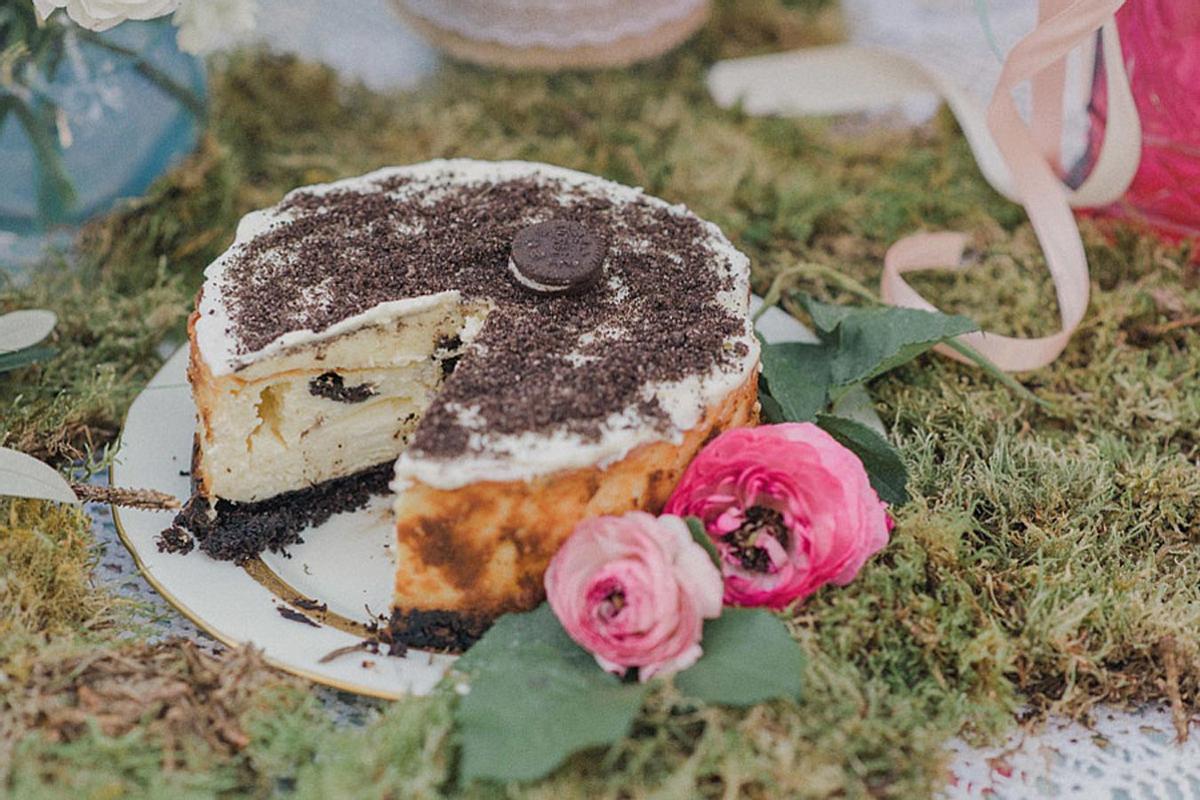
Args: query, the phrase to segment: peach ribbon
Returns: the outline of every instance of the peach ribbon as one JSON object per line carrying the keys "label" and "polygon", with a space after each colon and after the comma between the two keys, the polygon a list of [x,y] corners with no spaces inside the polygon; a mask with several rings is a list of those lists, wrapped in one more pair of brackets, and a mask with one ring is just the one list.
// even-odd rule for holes
{"label": "peach ribbon", "polygon": [[[1067,54],[1111,19],[1124,0],[1042,0],[1038,27],[1014,47],[1006,61],[986,116],[989,129],[1012,175],[1014,192],[1024,206],[1045,255],[1046,264],[1054,282],[1062,324],[1060,331],[1049,336],[1025,339],[984,332],[967,334],[960,338],[1006,371],[1025,371],[1048,365],[1060,355],[1086,314],[1090,284],[1085,252],[1064,186],[1050,165],[1058,163],[1062,117],[1062,99]],[[953,233],[916,234],[896,242],[886,253],[880,291],[885,302],[895,305],[935,310],[903,277],[906,272],[932,268],[961,269],[966,236]],[[1012,90],[1027,80],[1032,82],[1034,109],[1032,126],[1023,121],[1013,98]],[[943,354],[966,361],[959,353],[942,347]]]}
{"label": "peach ribbon", "polygon": [[[985,177],[1000,193],[1024,206],[1042,248],[1055,288],[1062,324],[1058,333],[1031,340],[978,331],[961,338],[1006,371],[1024,371],[1046,366],[1059,356],[1086,314],[1090,284],[1085,253],[1071,207],[1102,205],[1121,197],[1135,174],[1140,154],[1141,131],[1123,63],[1113,15],[1125,0],[1040,0],[1038,25],[1008,55],[986,115],[964,89],[905,56],[871,48],[840,46],[722,62],[709,73],[709,88],[719,105],[728,106],[741,102],[748,113],[833,113],[861,110],[888,100],[898,100],[915,90],[937,90],[955,113]],[[1056,174],[1060,155],[1065,59],[1072,50],[1089,40],[1099,30],[1108,80],[1110,120],[1096,166],[1085,182],[1072,192]],[[931,269],[960,270],[968,237],[959,233],[919,233],[897,241],[886,253],[880,291],[886,303],[936,311],[904,278],[905,273]],[[1033,123],[1023,121],[1011,92],[1026,80],[1032,84]],[[941,347],[944,354],[965,361],[957,352]]]}

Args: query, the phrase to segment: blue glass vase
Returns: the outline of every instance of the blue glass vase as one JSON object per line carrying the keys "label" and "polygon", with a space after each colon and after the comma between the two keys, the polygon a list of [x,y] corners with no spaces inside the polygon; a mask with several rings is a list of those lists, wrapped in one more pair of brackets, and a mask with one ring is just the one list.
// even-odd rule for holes
{"label": "blue glass vase", "polygon": [[0,84],[0,122],[0,268],[12,276],[41,256],[48,242],[69,241],[72,230],[87,219],[110,208],[120,198],[142,195],[154,179],[195,148],[204,117],[205,73],[201,60],[177,50],[174,27],[165,19],[146,22],[127,22],[99,35],[56,18],[47,24],[58,26],[51,57],[25,64],[15,81]]}

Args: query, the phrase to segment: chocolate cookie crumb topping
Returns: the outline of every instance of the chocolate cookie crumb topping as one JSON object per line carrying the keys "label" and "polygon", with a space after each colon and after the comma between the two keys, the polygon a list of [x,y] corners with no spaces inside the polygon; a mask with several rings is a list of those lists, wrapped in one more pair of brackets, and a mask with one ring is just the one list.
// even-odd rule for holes
{"label": "chocolate cookie crumb topping", "polygon": [[[720,296],[735,286],[728,253],[717,246],[713,229],[697,217],[644,195],[612,193],[602,186],[569,182],[551,175],[519,175],[491,180],[465,179],[452,171],[414,179],[400,174],[369,183],[292,193],[279,207],[277,221],[229,253],[219,289],[228,311],[235,352],[248,357],[290,331],[319,331],[390,301],[456,290],[464,303],[485,303],[491,310],[468,348],[439,342],[444,382],[414,432],[409,451],[423,458],[457,458],[483,446],[473,430],[500,436],[557,430],[589,440],[597,439],[614,415],[633,414],[637,423],[666,430],[670,418],[645,388],[740,365],[746,354],[746,320],[730,310]],[[517,235],[548,219],[579,228],[601,243],[602,276],[585,294],[540,295],[515,282],[508,265]],[[332,378],[316,390],[338,393]],[[468,428],[462,409],[470,409]]]}
{"label": "chocolate cookie crumb topping", "polygon": [[292,605],[307,611],[327,612],[328,608],[327,604],[316,600],[302,597],[296,597],[290,601]]}
{"label": "chocolate cookie crumb topping", "polygon": [[444,652],[461,653],[477,642],[491,625],[493,620],[485,616],[448,611],[399,610],[394,608],[387,630],[392,640],[408,647]]}

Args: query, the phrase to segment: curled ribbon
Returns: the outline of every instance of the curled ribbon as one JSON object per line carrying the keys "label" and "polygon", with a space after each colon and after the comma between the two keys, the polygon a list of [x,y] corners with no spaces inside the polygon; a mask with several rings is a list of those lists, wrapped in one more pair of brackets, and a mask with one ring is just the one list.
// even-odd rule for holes
{"label": "curled ribbon", "polygon": [[[1062,322],[1059,332],[1045,337],[1026,339],[985,332],[968,334],[961,338],[1005,371],[1032,370],[1049,364],[1060,355],[1086,314],[1090,284],[1085,253],[1071,207],[1104,205],[1122,196],[1136,172],[1140,153],[1141,132],[1120,49],[1113,15],[1125,0],[1041,0],[1037,27],[1010,51],[986,113],[963,88],[902,55],[874,48],[839,46],[721,62],[709,74],[709,88],[718,104],[729,107],[740,101],[751,114],[828,114],[862,110],[901,99],[916,90],[939,92],[957,118],[986,179],[1003,195],[1025,207],[1053,279]],[[1066,56],[1100,29],[1111,116],[1094,172],[1074,192],[1064,185],[1055,170],[1058,166]],[[905,273],[929,269],[956,270],[967,268],[961,260],[968,238],[959,233],[918,233],[899,240],[886,253],[881,281],[881,297],[890,304],[936,311],[904,278]],[[1031,83],[1034,111],[1031,125],[1021,117],[1012,91],[1027,80]],[[941,352],[963,361],[960,354],[943,347]]]}

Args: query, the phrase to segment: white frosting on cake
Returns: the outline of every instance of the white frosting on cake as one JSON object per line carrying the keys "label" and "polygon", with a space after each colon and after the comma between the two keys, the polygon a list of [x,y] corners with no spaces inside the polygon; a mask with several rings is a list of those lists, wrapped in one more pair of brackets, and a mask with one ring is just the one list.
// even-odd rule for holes
{"label": "white frosting on cake", "polygon": [[[726,341],[731,356],[708,372],[672,382],[652,382],[643,387],[641,400],[655,399],[666,414],[668,423],[647,419],[632,406],[607,418],[598,437],[585,437],[562,430],[498,436],[485,430],[474,431],[468,453],[451,458],[428,458],[404,451],[396,463],[395,491],[401,491],[413,481],[447,490],[479,481],[530,480],[559,470],[611,464],[641,445],[665,439],[677,443],[699,422],[706,411],[745,383],[755,371],[760,350],[749,320],[749,262],[713,224],[704,222],[705,244],[715,252],[711,268],[729,276],[728,287],[717,295],[717,302],[746,323],[740,334]],[[455,291],[387,301],[320,331],[292,330],[253,352],[240,353],[224,292],[224,273],[243,246],[260,234],[290,218],[276,207],[247,215],[239,224],[234,245],[208,268],[194,336],[201,357],[216,377],[244,370],[259,375],[269,371],[269,360],[286,354],[290,363],[303,356],[304,349],[368,326],[387,325],[457,299]],[[681,216],[691,214],[683,205],[672,206],[632,188],[583,173],[547,165],[516,161],[438,160],[406,167],[384,169],[363,176],[299,190],[314,194],[338,190],[379,192],[378,182],[398,176],[412,179],[393,194],[431,190],[421,179],[472,182],[546,178],[606,196],[618,203],[636,200],[653,203]],[[474,321],[475,330],[463,331],[463,340],[473,339],[481,322]],[[468,423],[475,409],[461,408],[461,418]],[[743,357],[733,356],[738,343],[746,345]],[[586,333],[591,340],[604,336],[603,330]],[[472,356],[486,358],[486,351]]]}
{"label": "white frosting on cake", "polygon": [[494,42],[511,47],[545,47],[553,49],[568,49],[582,46],[611,44],[630,37],[645,36],[665,25],[687,17],[705,4],[708,0],[399,0],[409,12],[441,28],[474,40]]}

